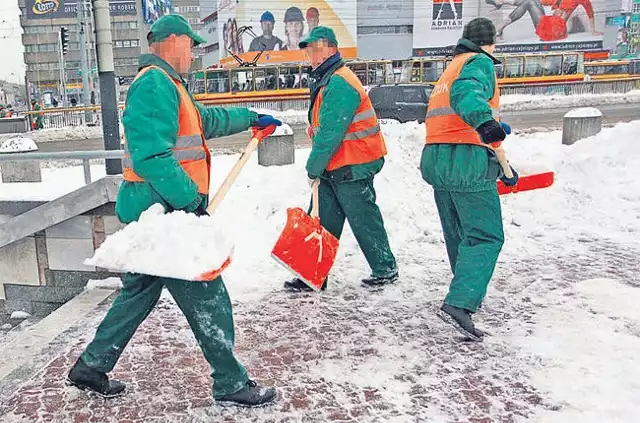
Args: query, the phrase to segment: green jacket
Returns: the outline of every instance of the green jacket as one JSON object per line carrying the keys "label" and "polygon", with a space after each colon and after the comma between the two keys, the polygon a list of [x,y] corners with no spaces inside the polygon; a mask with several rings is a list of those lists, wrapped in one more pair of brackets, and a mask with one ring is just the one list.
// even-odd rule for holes
{"label": "green jacket", "polygon": [[319,177],[337,182],[365,179],[376,174],[383,168],[384,158],[361,164],[345,166],[331,171],[326,170],[327,165],[342,143],[348,128],[360,104],[360,97],[358,93],[348,82],[338,75],[334,74],[337,69],[345,65],[339,54],[335,54],[312,72],[310,76],[310,106],[308,114],[309,122],[312,121],[314,102],[321,88],[325,87],[323,91],[323,101],[319,113],[320,126],[317,132],[313,137],[312,149],[305,168],[310,178],[315,179]]}
{"label": "green jacket", "polygon": [[[433,144],[424,147],[421,162],[422,177],[437,190],[465,192],[477,192],[496,188],[496,180],[501,174],[501,169],[497,160],[485,147],[473,145]],[[494,64],[500,62],[468,40],[461,39],[455,49],[454,55],[470,52],[482,53],[467,59],[458,78],[453,82],[450,93],[451,106],[462,120],[474,128],[478,128],[482,124],[493,119],[491,109],[488,102],[494,94],[495,84],[495,73]]]}
{"label": "green jacket", "polygon": [[[142,212],[155,203],[160,203],[169,211],[177,210],[194,211],[204,199],[198,194],[197,187],[173,156],[172,151],[176,141],[179,125],[179,97],[177,87],[161,71],[153,69],[136,79],[129,89],[122,120],[128,149],[131,155],[133,170],[145,182],[122,182],[116,204],[116,214],[120,221],[127,223],[137,220]],[[234,134],[247,130],[257,119],[257,114],[245,108],[206,108],[194,101],[201,115],[204,134],[207,139]],[[186,84],[175,70],[165,61],[153,54],[143,54],[140,59],[140,69],[150,65],[158,66],[170,75]]]}

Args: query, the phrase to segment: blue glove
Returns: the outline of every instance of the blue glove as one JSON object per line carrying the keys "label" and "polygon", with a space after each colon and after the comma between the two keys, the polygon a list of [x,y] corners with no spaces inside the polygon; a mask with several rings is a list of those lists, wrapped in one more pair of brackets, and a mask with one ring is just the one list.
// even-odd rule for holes
{"label": "blue glove", "polygon": [[519,177],[518,173],[510,166],[513,176],[512,178],[507,178],[505,174],[499,179],[507,186],[514,186],[517,184]]}
{"label": "blue glove", "polygon": [[262,114],[258,114],[258,120],[252,126],[258,127],[261,128],[265,128],[272,125],[279,126],[283,125],[281,124],[283,123],[279,120],[270,115]]}
{"label": "blue glove", "polygon": [[510,125],[507,124],[503,122],[500,122],[500,126],[502,127],[504,131],[507,135],[511,134],[512,131]]}

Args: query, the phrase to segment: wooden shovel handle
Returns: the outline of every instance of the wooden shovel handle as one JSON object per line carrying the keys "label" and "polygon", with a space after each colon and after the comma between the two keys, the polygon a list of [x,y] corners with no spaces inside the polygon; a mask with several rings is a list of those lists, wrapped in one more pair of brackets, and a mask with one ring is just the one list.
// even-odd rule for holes
{"label": "wooden shovel handle", "polygon": [[260,142],[259,138],[253,137],[238,160],[231,170],[218,190],[210,202],[207,208],[208,215],[213,215],[213,214],[224,198],[240,172],[252,154],[257,148]]}
{"label": "wooden shovel handle", "polygon": [[492,148],[496,154],[498,161],[501,166],[506,177],[510,179],[514,176],[506,156],[506,153],[501,145],[500,146]]}
{"label": "wooden shovel handle", "polygon": [[312,185],[312,207],[311,216],[315,218],[319,218],[319,189],[320,181],[318,178]]}

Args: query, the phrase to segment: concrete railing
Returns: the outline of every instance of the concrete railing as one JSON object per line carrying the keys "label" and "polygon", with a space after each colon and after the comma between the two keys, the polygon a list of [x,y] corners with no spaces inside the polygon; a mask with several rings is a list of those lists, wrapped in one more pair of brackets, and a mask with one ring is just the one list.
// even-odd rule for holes
{"label": "concrete railing", "polygon": [[0,154],[0,163],[9,162],[48,161],[71,160],[77,160],[82,161],[85,183],[88,184],[92,182],[90,164],[90,160],[101,159],[122,159],[124,155],[124,150],[113,150],[109,151],[100,150],[96,151],[76,151],[54,152],[43,153],[39,152],[16,153]]}

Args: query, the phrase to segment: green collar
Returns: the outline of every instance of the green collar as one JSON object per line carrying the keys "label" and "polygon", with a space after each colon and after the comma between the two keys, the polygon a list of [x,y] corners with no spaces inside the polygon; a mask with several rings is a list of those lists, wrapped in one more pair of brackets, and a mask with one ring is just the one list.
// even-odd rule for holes
{"label": "green collar", "polygon": [[184,83],[185,82],[181,76],[173,69],[171,65],[158,56],[154,54],[141,54],[139,61],[139,69],[152,65],[160,68],[170,75],[171,77]]}

